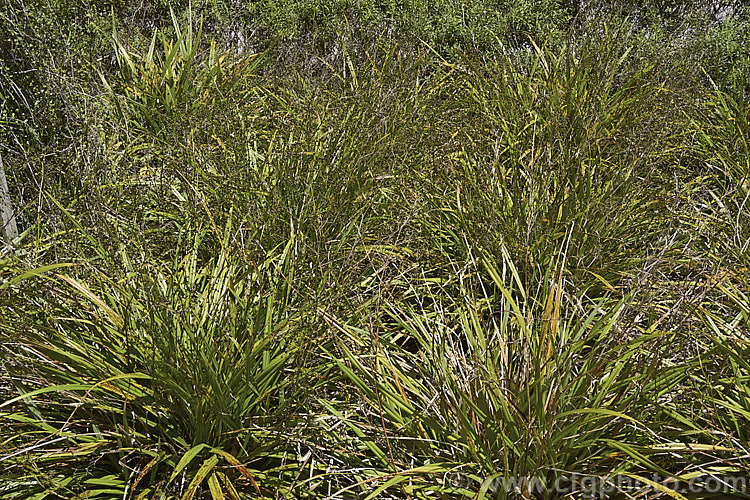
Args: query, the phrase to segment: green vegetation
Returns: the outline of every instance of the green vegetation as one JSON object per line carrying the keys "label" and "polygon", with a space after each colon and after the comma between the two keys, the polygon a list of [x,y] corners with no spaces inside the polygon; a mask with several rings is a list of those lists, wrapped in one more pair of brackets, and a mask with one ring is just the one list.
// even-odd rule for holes
{"label": "green vegetation", "polygon": [[742,3],[665,2],[455,1],[420,2],[319,0],[224,2],[9,0],[0,6],[0,151],[21,236],[0,248],[0,499],[490,498],[750,498],[750,67],[748,13]]}

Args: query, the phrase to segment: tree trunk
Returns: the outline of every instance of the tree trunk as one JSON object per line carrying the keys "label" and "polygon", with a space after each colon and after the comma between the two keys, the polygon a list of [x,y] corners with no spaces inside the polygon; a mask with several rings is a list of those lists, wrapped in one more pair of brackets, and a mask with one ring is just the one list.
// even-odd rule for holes
{"label": "tree trunk", "polygon": [[9,190],[6,179],[2,157],[0,154],[0,229],[4,239],[7,244],[11,244],[14,239],[18,237],[15,215],[13,208]]}

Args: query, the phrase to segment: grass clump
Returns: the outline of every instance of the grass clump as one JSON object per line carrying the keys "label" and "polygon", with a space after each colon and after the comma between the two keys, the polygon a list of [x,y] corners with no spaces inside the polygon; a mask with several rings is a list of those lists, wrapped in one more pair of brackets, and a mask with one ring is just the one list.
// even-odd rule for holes
{"label": "grass clump", "polygon": [[[215,261],[199,264],[195,251],[165,268],[133,269],[124,254],[123,275],[115,281],[97,272],[85,273],[87,284],[65,273],[42,277],[35,270],[6,282],[5,287],[37,295],[45,315],[23,310],[4,318],[8,325],[32,329],[28,335],[6,339],[4,359],[17,396],[2,403],[8,430],[21,429],[14,438],[6,442],[4,495],[24,495],[55,491],[57,495],[104,495],[119,489],[141,497],[171,493],[190,499],[201,486],[205,491],[247,489],[269,492],[284,486],[274,486],[274,468],[282,472],[291,462],[283,456],[296,428],[304,421],[306,395],[320,382],[326,366],[310,367],[304,359],[311,353],[303,347],[311,341],[300,327],[300,311],[290,302],[283,273],[289,262],[290,245],[256,267],[238,262],[224,252]],[[47,462],[46,480],[34,484],[26,477]],[[95,455],[100,457],[92,467],[85,464]]]}
{"label": "grass clump", "polygon": [[[425,306],[421,311],[395,304],[391,306],[395,325],[415,338],[420,347],[418,353],[393,352],[384,345],[374,344],[372,355],[362,359],[350,352],[341,366],[373,407],[378,407],[384,427],[371,438],[391,473],[383,475],[380,491],[390,489],[410,494],[434,494],[447,498],[503,495],[503,480],[526,478],[522,493],[534,492],[537,497],[553,498],[559,485],[581,471],[601,481],[619,474],[640,474],[643,470],[664,472],[671,466],[649,457],[664,450],[657,445],[642,448],[643,433],[660,425],[660,400],[686,377],[675,367],[665,368],[643,351],[661,352],[666,344],[655,334],[627,344],[615,332],[624,304],[605,299],[593,303],[579,314],[574,305],[563,303],[563,290],[556,284],[540,287],[539,294],[548,294],[544,310],[531,295],[522,302],[512,296],[524,293],[514,264],[507,258],[502,264],[483,259],[483,265],[496,281],[497,293],[475,298],[469,292],[447,304],[441,296],[422,297]],[[497,269],[507,270],[509,289]],[[413,468],[413,462],[430,465]]]}

